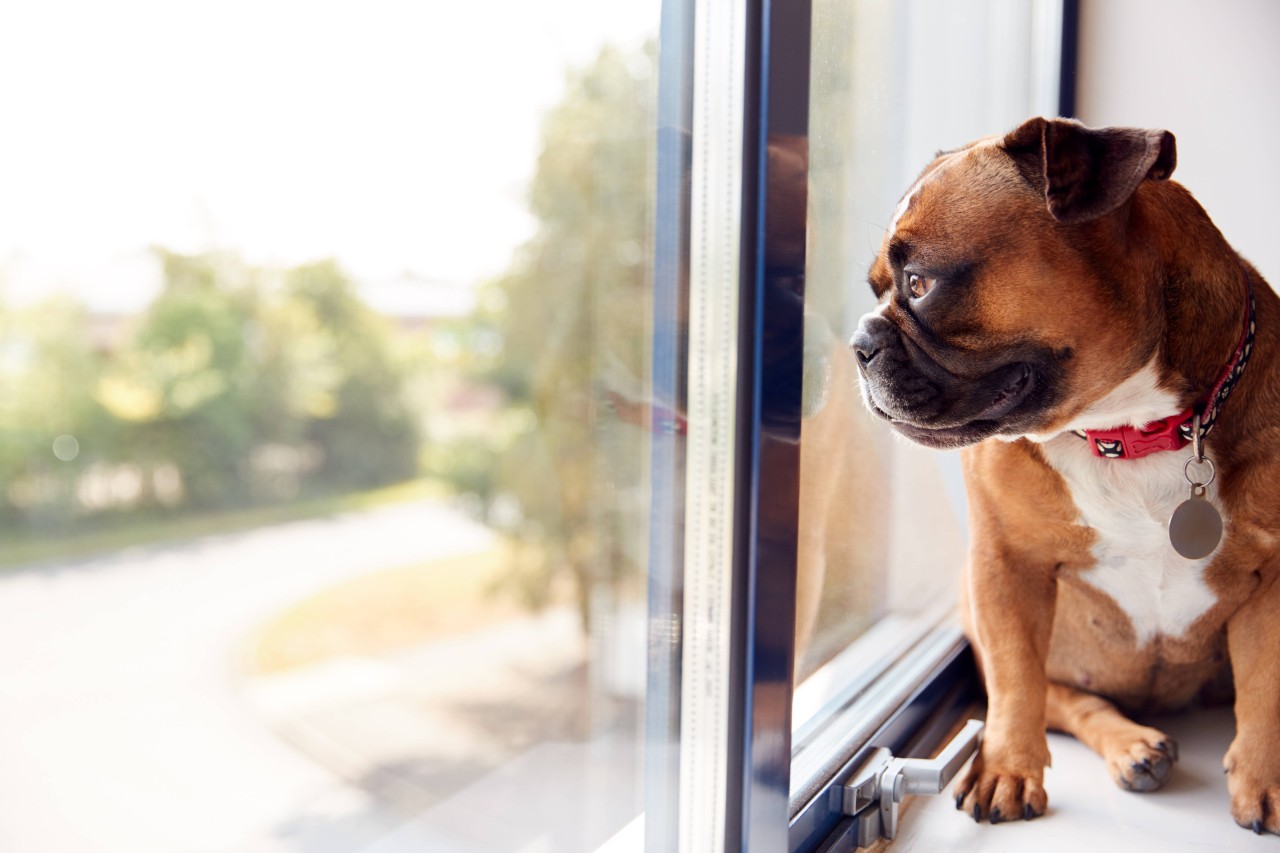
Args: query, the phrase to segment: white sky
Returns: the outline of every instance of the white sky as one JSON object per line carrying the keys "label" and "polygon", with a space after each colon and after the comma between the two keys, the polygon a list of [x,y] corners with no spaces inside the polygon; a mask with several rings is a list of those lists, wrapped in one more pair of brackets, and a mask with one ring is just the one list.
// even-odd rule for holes
{"label": "white sky", "polygon": [[589,61],[605,41],[632,45],[658,30],[658,0],[453,0],[331,2],[276,0],[38,2],[0,5],[0,287],[6,300],[27,301],[56,288],[73,289],[99,308],[140,308],[157,285],[145,259],[146,247],[157,244],[183,251],[236,249],[252,262],[289,264],[332,255],[360,278],[386,277],[405,272],[468,283],[503,270],[514,247],[532,231],[522,198],[536,152],[539,117],[562,93],[565,68]]}

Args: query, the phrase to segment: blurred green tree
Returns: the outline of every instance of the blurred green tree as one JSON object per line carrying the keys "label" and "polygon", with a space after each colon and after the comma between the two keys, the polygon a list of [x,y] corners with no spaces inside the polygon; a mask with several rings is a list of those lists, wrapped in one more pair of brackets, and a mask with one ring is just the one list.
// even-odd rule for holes
{"label": "blurred green tree", "polygon": [[97,398],[125,426],[120,457],[149,472],[169,464],[180,472],[184,504],[199,509],[294,498],[303,486],[320,493],[378,486],[416,475],[419,440],[415,417],[402,397],[406,368],[395,361],[390,341],[393,329],[359,300],[353,284],[331,260],[303,266],[275,276],[245,266],[233,257],[215,254],[187,256],[161,250],[165,286],[142,319],[131,344],[115,355],[97,389]]}
{"label": "blurred green tree", "polygon": [[199,508],[240,505],[250,499],[244,467],[257,440],[254,414],[256,373],[250,351],[261,299],[256,275],[232,257],[214,254],[190,256],[159,250],[165,285],[141,321],[130,344],[116,354],[99,387],[97,398],[117,418],[128,426],[121,449],[122,458],[146,471],[171,463],[180,471],[186,504]]}
{"label": "blurred green tree", "polygon": [[294,402],[307,417],[306,438],[324,454],[313,477],[324,488],[350,488],[369,487],[407,479],[417,475],[420,438],[418,419],[405,400],[406,365],[399,362],[391,345],[393,331],[388,321],[373,312],[358,298],[353,284],[331,260],[292,269],[285,277],[284,292],[286,303],[305,332],[294,336],[294,356],[301,366],[292,376],[305,379],[293,388]]}
{"label": "blurred green tree", "polygon": [[634,529],[643,501],[640,489],[647,466],[648,433],[613,421],[605,404],[608,393],[644,394],[649,370],[651,189],[654,156],[655,46],[630,52],[607,46],[587,67],[568,73],[565,96],[544,119],[540,154],[529,192],[529,207],[537,222],[536,234],[518,251],[509,270],[481,293],[481,321],[501,334],[501,354],[486,372],[508,395],[509,409],[498,443],[501,454],[494,476],[496,518],[491,519],[526,541],[539,543],[544,563],[531,598],[541,599],[565,571],[571,576],[585,621],[593,584],[615,582],[644,568]]}
{"label": "blurred green tree", "polygon": [[[76,478],[88,465],[111,454],[118,432],[112,419],[93,398],[100,368],[83,306],[68,298],[54,298],[26,309],[0,309],[0,457],[0,521],[45,527],[64,524],[74,512]],[[72,441],[63,440],[55,453],[55,443],[60,436],[69,436]]]}

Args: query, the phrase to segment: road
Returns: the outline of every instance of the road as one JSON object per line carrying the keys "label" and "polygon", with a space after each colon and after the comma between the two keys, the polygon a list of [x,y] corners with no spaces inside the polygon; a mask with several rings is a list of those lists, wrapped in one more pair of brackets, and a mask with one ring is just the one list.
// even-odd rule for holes
{"label": "road", "polygon": [[146,851],[303,851],[321,853],[359,851],[403,821],[364,792],[346,784],[275,737],[250,710],[238,689],[241,658],[255,628],[284,606],[335,582],[372,571],[482,549],[492,543],[491,532],[437,503],[413,503],[61,564],[0,574],[0,853]]}

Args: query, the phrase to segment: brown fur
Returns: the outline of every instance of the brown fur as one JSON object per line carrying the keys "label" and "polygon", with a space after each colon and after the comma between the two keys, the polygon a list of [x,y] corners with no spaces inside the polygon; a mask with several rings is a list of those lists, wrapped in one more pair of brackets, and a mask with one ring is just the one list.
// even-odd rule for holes
{"label": "brown fur", "polygon": [[[816,317],[806,317],[805,369],[823,372],[821,403],[807,401],[797,459],[795,445],[771,445],[762,456],[768,482],[794,490],[798,495],[799,522],[796,548],[795,681],[799,684],[845,642],[850,627],[868,618],[867,610],[879,591],[861,569],[884,558],[877,531],[883,529],[886,511],[874,487],[881,472],[871,468],[859,450],[873,441],[871,424],[859,401],[855,365],[849,349]],[[792,277],[806,267],[808,138],[774,135],[767,146],[769,203],[766,207],[766,267],[782,288],[801,287]],[[772,500],[761,503],[762,529],[791,530],[795,518],[772,519],[767,515],[780,509]],[[810,383],[809,392],[816,392],[819,383]]]}
{"label": "brown fur", "polygon": [[[873,426],[858,399],[856,369],[846,344],[832,335],[827,351],[829,371],[825,404],[803,422],[799,458],[799,537],[797,553],[796,646],[796,683],[802,681],[848,642],[849,633],[869,620],[886,593],[874,568],[887,560],[885,537],[888,510],[882,499],[883,472],[874,464],[864,449],[874,444]],[[817,317],[805,322],[822,322]]]}
{"label": "brown fur", "polygon": [[[1126,615],[1108,596],[1079,578],[1093,563],[1094,531],[1082,525],[1068,487],[1032,441],[988,439],[963,451],[973,544],[965,585],[964,620],[980,662],[989,696],[988,724],[981,752],[958,788],[960,806],[977,818],[1011,819],[1044,813],[1045,727],[1067,730],[1102,755],[1116,783],[1138,791],[1158,786],[1177,750],[1162,733],[1127,720],[1121,710],[1173,709],[1234,688],[1237,735],[1225,758],[1233,818],[1243,826],[1280,833],[1280,511],[1280,302],[1255,270],[1240,259],[1184,187],[1164,180],[1172,169],[1172,137],[1161,132],[1127,132],[1122,141],[1145,180],[1105,213],[1082,219],[1051,214],[1054,196],[1027,166],[1028,139],[1070,138],[1087,132],[1077,124],[1034,120],[1005,138],[983,141],[935,160],[893,233],[932,262],[979,263],[965,299],[943,315],[906,310],[895,302],[883,313],[906,333],[939,341],[961,353],[978,353],[1028,335],[1067,356],[1062,395],[1035,433],[1050,436],[1155,356],[1163,385],[1187,406],[1204,398],[1233,352],[1242,322],[1245,274],[1258,300],[1255,352],[1210,438],[1219,492],[1229,523],[1225,539],[1203,576],[1217,601],[1180,636],[1158,636],[1140,647]],[[883,296],[896,286],[888,239],[870,274],[873,288]],[[1062,190],[1058,197],[1101,209],[1115,199],[1090,199]],[[1070,175],[1093,168],[1068,164],[1058,172]]]}

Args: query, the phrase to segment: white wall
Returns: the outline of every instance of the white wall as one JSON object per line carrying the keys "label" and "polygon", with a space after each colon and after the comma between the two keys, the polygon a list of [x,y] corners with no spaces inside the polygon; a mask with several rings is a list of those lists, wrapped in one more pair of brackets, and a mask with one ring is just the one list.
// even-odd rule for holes
{"label": "white wall", "polygon": [[1081,0],[1077,113],[1086,124],[1155,127],[1171,130],[1177,138],[1178,164],[1174,177],[1194,194],[1230,242],[1280,291],[1280,40],[1280,2],[1264,0]]}

